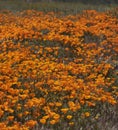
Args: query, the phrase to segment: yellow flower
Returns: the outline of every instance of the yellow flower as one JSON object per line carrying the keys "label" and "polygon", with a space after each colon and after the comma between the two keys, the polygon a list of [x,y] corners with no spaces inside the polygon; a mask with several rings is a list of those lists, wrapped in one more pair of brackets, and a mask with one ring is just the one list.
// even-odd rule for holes
{"label": "yellow flower", "polygon": [[19,113],[18,116],[20,118],[22,118],[23,114],[22,116],[22,113]]}
{"label": "yellow flower", "polygon": [[30,127],[30,128],[35,126],[37,122],[38,121],[30,120],[26,122],[26,126]]}
{"label": "yellow flower", "polygon": [[88,117],[90,116],[90,113],[89,112],[85,112],[85,116]]}
{"label": "yellow flower", "polygon": [[22,96],[20,93],[19,97],[24,100],[25,99],[27,98],[27,95],[23,94]]}
{"label": "yellow flower", "polygon": [[40,118],[40,123],[45,124],[46,123],[46,119],[42,118],[41,120]]}
{"label": "yellow flower", "polygon": [[101,114],[97,114],[95,117],[95,119],[98,119],[100,115]]}
{"label": "yellow flower", "polygon": [[54,104],[58,107],[62,106],[62,103],[58,102],[57,102]]}
{"label": "yellow flower", "polygon": [[56,120],[58,120],[60,117],[60,115],[58,114],[56,114],[52,117]]}
{"label": "yellow flower", "polygon": [[72,115],[67,115],[67,119],[69,119],[69,121],[72,117]]}
{"label": "yellow flower", "polygon": [[53,125],[57,122],[55,120],[51,120],[50,123],[51,124]]}
{"label": "yellow flower", "polygon": [[43,119],[47,120],[49,117],[48,115],[44,116],[43,115]]}
{"label": "yellow flower", "polygon": [[74,107],[75,106],[74,102],[70,101],[68,103],[69,107]]}
{"label": "yellow flower", "polygon": [[54,106],[54,103],[50,102],[49,105],[50,106]]}
{"label": "yellow flower", "polygon": [[7,120],[8,119],[10,121],[12,121],[14,118],[14,116],[8,116]]}
{"label": "yellow flower", "polygon": [[61,111],[64,113],[68,113],[66,112],[70,109],[66,108],[62,108]]}
{"label": "yellow flower", "polygon": [[70,122],[69,125],[72,126],[74,125],[74,122]]}
{"label": "yellow flower", "polygon": [[4,113],[4,111],[0,110],[0,118]]}
{"label": "yellow flower", "polygon": [[29,114],[28,110],[27,112],[26,110],[24,113],[25,116]]}

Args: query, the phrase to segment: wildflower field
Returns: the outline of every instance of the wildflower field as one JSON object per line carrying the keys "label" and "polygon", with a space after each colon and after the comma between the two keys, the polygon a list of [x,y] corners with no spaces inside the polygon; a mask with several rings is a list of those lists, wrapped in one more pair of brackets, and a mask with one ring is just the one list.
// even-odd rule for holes
{"label": "wildflower field", "polygon": [[108,122],[110,130],[111,130],[112,126],[117,123],[118,111],[118,59],[118,18],[109,12],[98,12],[94,10],[84,10],[81,14],[71,15],[62,15],[62,13],[55,13],[53,12],[45,13],[33,10],[27,10],[15,13],[8,11],[1,11],[0,14],[0,130],[103,130],[101,129],[108,130],[104,124]]}

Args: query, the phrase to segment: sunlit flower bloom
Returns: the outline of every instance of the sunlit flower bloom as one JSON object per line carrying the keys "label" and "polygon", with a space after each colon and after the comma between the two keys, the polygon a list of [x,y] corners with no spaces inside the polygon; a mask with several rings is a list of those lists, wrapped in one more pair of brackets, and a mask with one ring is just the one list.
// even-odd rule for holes
{"label": "sunlit flower bloom", "polygon": [[69,119],[69,121],[72,117],[72,115],[67,115],[67,119]]}
{"label": "sunlit flower bloom", "polygon": [[46,123],[46,119],[42,118],[41,120],[40,118],[40,123],[45,124]]}
{"label": "sunlit flower bloom", "polygon": [[89,112],[85,112],[85,116],[88,117],[90,116],[90,113]]}

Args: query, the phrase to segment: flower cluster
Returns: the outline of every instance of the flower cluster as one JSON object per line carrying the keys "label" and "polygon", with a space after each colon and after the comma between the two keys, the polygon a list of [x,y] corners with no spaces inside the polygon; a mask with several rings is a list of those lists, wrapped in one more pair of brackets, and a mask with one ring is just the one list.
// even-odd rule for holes
{"label": "flower cluster", "polygon": [[108,103],[113,105],[117,104],[116,97],[118,96],[116,80],[117,70],[118,38],[118,30],[117,25],[118,21],[116,18],[104,13],[99,13],[93,10],[89,11],[84,11],[83,14],[79,14],[75,16],[70,15],[66,16],[62,16],[59,14],[54,14],[53,12],[45,13],[32,10],[28,10],[15,14],[10,12],[4,13],[0,13],[0,126],[4,129],[26,130],[31,129],[39,125],[39,127],[45,125],[50,126],[54,126],[64,122],[68,125],[73,126],[78,118],[89,118],[93,113],[94,108],[98,105],[102,105]]}

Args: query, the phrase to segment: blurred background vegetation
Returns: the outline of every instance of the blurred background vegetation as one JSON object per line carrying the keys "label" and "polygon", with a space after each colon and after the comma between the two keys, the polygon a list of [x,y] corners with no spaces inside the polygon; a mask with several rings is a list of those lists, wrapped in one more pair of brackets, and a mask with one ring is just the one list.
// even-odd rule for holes
{"label": "blurred background vegetation", "polygon": [[8,10],[16,12],[17,11],[27,10],[32,9],[40,11],[49,12],[49,11],[58,12],[63,12],[65,14],[76,14],[82,11],[83,10],[93,10],[102,11],[106,11],[118,6],[118,0],[0,0],[0,10]]}
{"label": "blurred background vegetation", "polygon": [[118,3],[118,0],[25,0],[23,1],[30,2],[38,2],[40,1],[45,2],[43,1],[52,2],[80,2],[86,4],[114,4]]}

